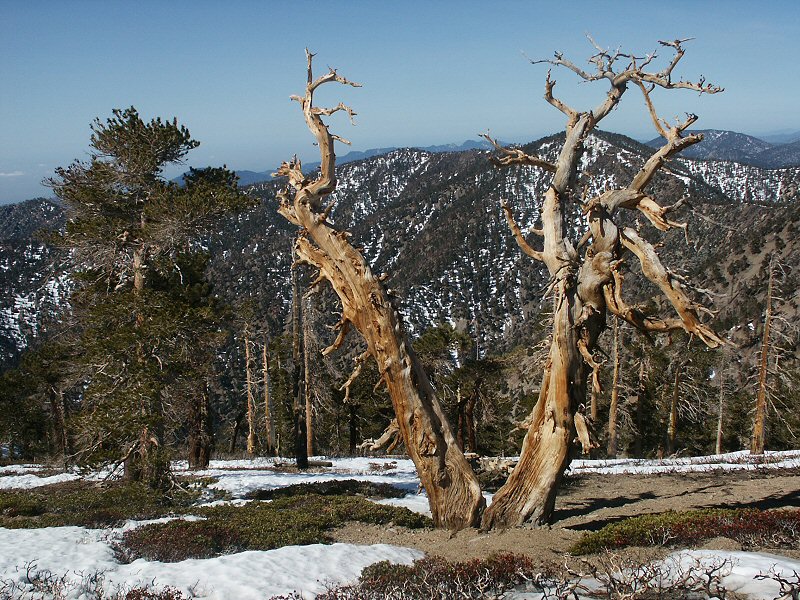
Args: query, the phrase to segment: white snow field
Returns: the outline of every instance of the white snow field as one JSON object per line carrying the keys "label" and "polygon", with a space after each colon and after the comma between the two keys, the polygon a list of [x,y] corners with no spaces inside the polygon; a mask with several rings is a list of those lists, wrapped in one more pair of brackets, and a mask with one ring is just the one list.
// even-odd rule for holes
{"label": "white snow field", "polygon": [[[98,573],[105,589],[110,591],[144,585],[176,588],[187,596],[211,600],[257,599],[298,591],[310,599],[330,586],[356,581],[364,566],[383,560],[407,565],[424,555],[419,550],[382,544],[368,545],[336,544],[286,547],[268,551],[251,551],[214,558],[168,563],[139,559],[127,565],[116,562],[111,544],[125,530],[148,522],[130,522],[119,528],[101,530],[76,527],[60,527],[37,529],[0,529],[0,580],[25,587],[29,578],[50,573],[64,580],[69,599],[89,598]],[[228,502],[240,503],[248,492],[259,489],[273,489],[311,481],[355,479],[390,484],[408,492],[405,497],[380,501],[429,514],[426,495],[419,492],[419,480],[410,459],[370,458],[332,458],[333,467],[314,469],[306,473],[289,473],[273,470],[277,459],[212,461],[209,469],[193,473],[218,479],[212,486],[228,495]],[[707,457],[655,460],[578,460],[572,462],[571,473],[650,473],[722,470],[800,468],[800,451],[768,453],[759,459],[742,452]],[[758,579],[754,577],[772,570],[790,576],[800,572],[800,561],[758,553],[711,551],[676,552],[670,559],[680,561],[730,561],[732,567],[722,583],[729,589],[756,599],[772,599],[780,596],[777,582]],[[0,467],[0,489],[26,489],[81,477],[77,472],[36,477],[45,467],[31,464]],[[176,462],[173,467],[179,472],[187,470],[185,462]],[[537,598],[528,593],[508,597]]]}

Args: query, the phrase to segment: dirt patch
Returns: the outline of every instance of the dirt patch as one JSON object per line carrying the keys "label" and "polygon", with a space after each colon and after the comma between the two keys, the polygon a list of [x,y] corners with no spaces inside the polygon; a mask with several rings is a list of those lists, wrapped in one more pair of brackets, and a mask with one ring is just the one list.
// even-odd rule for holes
{"label": "dirt patch", "polygon": [[[451,560],[461,560],[484,557],[497,552],[522,553],[542,562],[562,561],[570,546],[586,531],[596,530],[609,523],[637,515],[708,508],[752,508],[765,509],[800,507],[800,472],[763,469],[754,471],[721,471],[705,473],[680,473],[649,475],[585,475],[567,478],[558,497],[552,527],[536,529],[522,528],[484,533],[471,529],[455,533],[439,530],[409,530],[399,527],[351,524],[333,531],[336,541],[365,544],[384,543],[420,549],[430,555],[439,555]],[[739,550],[726,541],[718,538],[708,542],[721,550]],[[800,551],[765,550],[800,559]],[[642,549],[630,549],[637,554]],[[655,550],[655,555],[667,551]]]}

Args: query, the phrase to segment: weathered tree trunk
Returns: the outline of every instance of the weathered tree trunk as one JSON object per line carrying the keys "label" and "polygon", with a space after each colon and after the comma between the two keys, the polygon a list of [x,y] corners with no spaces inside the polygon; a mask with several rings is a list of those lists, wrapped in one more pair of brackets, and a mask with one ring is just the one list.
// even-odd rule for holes
{"label": "weathered tree trunk", "polygon": [[231,440],[229,448],[229,453],[234,453],[236,449],[238,437],[241,430],[241,426],[246,414],[243,410],[237,414],[237,415],[234,421],[234,425],[231,436]]}
{"label": "weathered tree trunk", "polygon": [[270,391],[269,356],[269,346],[270,342],[269,335],[265,335],[264,344],[262,350],[262,360],[265,407],[265,421],[267,449],[267,455],[275,455],[277,451],[275,437],[274,410],[272,397]]}
{"label": "weathered tree trunk", "polygon": [[364,360],[373,357],[391,398],[405,445],[428,495],[433,521],[436,526],[458,529],[476,524],[484,504],[477,479],[459,448],[429,380],[407,340],[400,316],[392,304],[379,278],[374,276],[361,253],[348,242],[348,232],[335,230],[327,221],[327,210],[322,205],[322,199],[335,190],[334,138],[320,118],[338,111],[353,112],[343,104],[329,110],[313,106],[313,94],[317,87],[328,82],[351,83],[333,71],[315,80],[311,70],[312,55],[308,53],[308,81],[304,96],[292,96],[301,104],[307,125],[317,140],[321,155],[321,172],[316,180],[310,182],[302,172],[299,162],[283,163],[277,175],[287,176],[294,191],[293,198],[286,192],[282,194],[279,213],[302,229],[296,246],[299,259],[320,269],[319,281],[327,279],[343,305],[337,341],[322,353],[328,353],[341,345],[350,326],[354,326],[366,340],[367,351],[358,358],[356,370],[344,387],[348,389]]}
{"label": "weathered tree trunk", "polygon": [[476,429],[475,424],[474,413],[475,407],[480,396],[480,390],[483,379],[479,376],[475,382],[473,392],[466,404],[465,411],[466,443],[467,451],[473,453],[477,452]]}
{"label": "weathered tree trunk", "polygon": [[636,426],[637,431],[634,443],[634,455],[638,458],[643,457],[643,437],[644,415],[644,400],[646,392],[646,376],[647,372],[646,365],[646,356],[644,346],[642,346],[642,355],[640,361],[637,386]]}
{"label": "weathered tree trunk", "polygon": [[313,441],[314,437],[313,430],[313,409],[311,391],[311,377],[309,365],[309,344],[310,330],[308,304],[311,298],[306,298],[303,307],[302,328],[303,326],[303,363],[304,383],[303,387],[304,391],[305,420],[306,430],[306,452],[307,456],[313,456]]}
{"label": "weathered tree trunk", "polygon": [[670,455],[674,454],[676,450],[677,424],[678,416],[678,403],[680,395],[680,383],[682,371],[685,365],[676,365],[673,390],[670,404],[667,443],[667,454]]}
{"label": "weathered tree trunk", "polygon": [[609,435],[607,453],[610,458],[617,458],[617,429],[619,394],[619,383],[620,367],[619,330],[618,318],[614,317],[612,358],[613,362],[612,380],[609,411],[609,418],[608,425]]}
{"label": "weathered tree trunk", "polygon": [[246,363],[247,413],[248,432],[247,441],[247,454],[252,457],[256,451],[256,425],[255,402],[253,391],[253,385],[251,368],[252,368],[250,348],[250,341],[248,328],[246,324],[244,331],[245,363]]}
{"label": "weathered tree trunk", "polygon": [[350,455],[355,455],[357,449],[359,436],[358,433],[358,408],[354,403],[350,402],[348,405],[348,418],[349,450]]}
{"label": "weathered tree trunk", "polygon": [[208,392],[206,391],[201,394],[198,402],[193,404],[190,417],[188,443],[188,463],[191,470],[205,469],[209,465],[214,443],[213,432],[210,415]]}
{"label": "weathered tree trunk", "polygon": [[570,303],[563,295],[554,319],[554,332],[540,390],[539,398],[532,412],[528,432],[524,438],[519,462],[507,481],[494,496],[491,506],[485,511],[482,527],[486,529],[521,525],[527,522],[543,524],[548,521],[552,513],[560,480],[571,459],[572,441],[575,437],[574,415],[576,407],[585,399],[587,371],[579,353]]}
{"label": "weathered tree trunk", "polygon": [[719,385],[718,415],[717,424],[717,428],[715,450],[716,454],[722,454],[723,430],[724,402],[724,388],[723,379],[724,367],[720,367],[717,374]]}
{"label": "weathered tree trunk", "polygon": [[306,443],[306,427],[304,409],[302,398],[302,368],[300,346],[301,326],[300,322],[301,316],[300,297],[298,287],[298,277],[297,268],[293,266],[291,275],[292,279],[292,391],[293,439],[296,464],[299,469],[307,469],[309,465]]}
{"label": "weathered tree trunk", "polygon": [[[599,392],[599,364],[593,356],[598,337],[605,328],[607,310],[646,331],[668,331],[682,328],[715,348],[722,340],[697,318],[698,305],[692,302],[681,286],[681,281],[662,264],[654,246],[632,228],[619,226],[614,217],[620,209],[636,209],[661,231],[684,226],[668,220],[666,214],[674,207],[662,207],[643,191],[668,158],[702,139],[702,134],[682,135],[697,118],[691,114],[684,123],[666,127],[656,114],[649,95],[655,85],[668,89],[680,87],[713,94],[721,89],[704,83],[673,82],[670,74],[683,55],[681,40],[662,43],[675,49],[676,55],[667,68],[654,74],[641,69],[650,62],[602,49],[592,41],[597,51],[590,61],[599,71],[591,74],[557,53],[553,60],[539,61],[565,67],[587,81],[604,80],[610,85],[604,100],[592,110],[579,112],[552,95],[555,83],[547,72],[544,98],[567,117],[565,139],[555,163],[527,154],[519,149],[505,149],[485,135],[502,155],[493,160],[498,166],[530,165],[552,173],[552,180],[546,192],[541,210],[542,228],[531,230],[542,239],[543,250],[536,250],[528,243],[505,200],[500,201],[510,228],[521,250],[546,266],[556,303],[549,357],[543,376],[539,399],[528,420],[530,424],[518,464],[483,516],[482,528],[515,526],[530,522],[541,525],[549,521],[554,505],[557,485],[570,460],[572,442],[577,433],[586,451],[593,447],[584,416],[577,410],[586,402],[586,380],[591,370],[593,388]],[[583,198],[578,184],[578,172],[586,138],[617,105],[630,83],[636,84],[643,94],[654,125],[666,143],[647,159],[626,188],[610,189],[591,199]],[[643,315],[637,307],[628,305],[622,295],[622,277],[619,270],[627,251],[638,257],[643,275],[660,288],[678,314],[678,318],[664,319]],[[588,229],[581,238],[571,240],[567,222],[568,204],[579,204]],[[623,71],[615,71],[615,62],[624,56],[630,62]]]}
{"label": "weathered tree trunk", "polygon": [[49,401],[51,410],[52,420],[51,424],[53,445],[57,455],[64,461],[67,454],[68,447],[66,421],[66,408],[63,390],[59,387],[50,386]]}
{"label": "weathered tree trunk", "polygon": [[770,262],[763,335],[759,365],[758,389],[756,398],[751,447],[751,454],[763,455],[765,444],[765,425],[767,405],[767,373],[770,345],[770,333],[772,313],[772,300],[774,276],[774,269],[773,258]]}

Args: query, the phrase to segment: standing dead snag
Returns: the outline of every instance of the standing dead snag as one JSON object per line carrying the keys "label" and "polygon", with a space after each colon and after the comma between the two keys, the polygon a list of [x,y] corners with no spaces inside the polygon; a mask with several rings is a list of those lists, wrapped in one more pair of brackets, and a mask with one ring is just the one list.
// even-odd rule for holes
{"label": "standing dead snag", "polygon": [[[547,522],[551,515],[560,478],[570,462],[571,446],[584,419],[578,408],[586,402],[586,379],[592,375],[592,385],[599,385],[597,376],[600,365],[593,355],[599,335],[605,330],[607,311],[648,333],[684,329],[714,348],[723,342],[697,315],[706,309],[689,299],[686,282],[663,265],[654,247],[633,228],[621,226],[617,213],[622,209],[637,210],[659,231],[686,226],[672,221],[666,215],[677,206],[661,207],[645,190],[667,159],[702,139],[702,134],[684,134],[697,117],[690,114],[684,122],[671,126],[659,118],[649,96],[656,87],[667,89],[688,89],[703,93],[716,93],[723,90],[705,82],[674,81],[672,72],[683,56],[685,39],[659,43],[675,52],[668,65],[660,71],[646,70],[656,58],[656,52],[642,57],[604,50],[589,38],[597,51],[588,61],[596,70],[586,71],[557,53],[551,60],[537,61],[568,69],[586,82],[607,81],[610,87],[604,100],[593,109],[581,113],[554,96],[555,82],[547,72],[544,99],[564,114],[567,121],[565,139],[556,163],[517,150],[503,148],[486,135],[500,153],[492,161],[499,167],[529,165],[553,173],[541,210],[542,229],[534,232],[543,240],[541,251],[529,244],[515,221],[511,207],[504,200],[502,208],[520,248],[533,259],[543,263],[550,274],[550,288],[555,296],[555,312],[549,357],[545,367],[539,399],[530,416],[518,466],[498,493],[482,518],[484,528]],[[586,138],[618,104],[630,83],[640,88],[654,126],[665,141],[626,187],[610,190],[584,201],[578,186],[580,160]],[[621,266],[630,253],[637,257],[644,275],[662,291],[676,311],[677,317],[663,318],[645,315],[638,307],[627,304],[623,297]],[[565,217],[571,203],[579,203],[586,229],[571,240]]]}
{"label": "standing dead snag", "polygon": [[276,175],[288,177],[289,185],[280,195],[279,213],[301,229],[296,244],[297,259],[318,269],[319,274],[312,286],[327,280],[339,298],[343,308],[336,341],[322,352],[326,355],[341,346],[351,325],[359,331],[367,343],[367,352],[357,359],[356,370],[361,361],[371,356],[376,360],[381,377],[389,391],[402,437],[428,495],[433,519],[437,526],[458,529],[477,524],[484,504],[477,479],[456,443],[450,427],[429,381],[406,337],[400,316],[387,295],[380,279],[374,276],[361,253],[349,243],[349,232],[336,230],[326,219],[332,206],[323,207],[322,200],[336,188],[334,141],[348,142],[330,132],[321,118],[342,111],[353,117],[353,109],[341,103],[332,108],[321,108],[313,105],[313,94],[321,85],[332,82],[358,87],[333,70],[315,79],[312,72],[312,54],[306,51],[308,78],[304,95],[290,97],[301,105],[306,122],[318,144],[321,156],[320,175],[313,180],[306,177],[297,158],[282,164]]}

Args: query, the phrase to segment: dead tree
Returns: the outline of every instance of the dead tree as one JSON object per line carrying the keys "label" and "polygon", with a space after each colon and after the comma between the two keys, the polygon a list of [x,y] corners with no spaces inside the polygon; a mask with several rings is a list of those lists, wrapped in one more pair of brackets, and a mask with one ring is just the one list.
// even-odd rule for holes
{"label": "dead tree", "polygon": [[313,102],[314,92],[323,84],[334,82],[359,88],[332,69],[324,75],[314,78],[312,70],[313,55],[307,51],[307,83],[303,96],[291,96],[301,106],[306,123],[318,144],[321,156],[320,172],[316,178],[307,178],[298,159],[282,163],[276,175],[288,178],[289,185],[280,195],[279,213],[300,229],[296,245],[298,260],[318,269],[319,274],[311,287],[327,280],[343,305],[336,341],[322,352],[328,354],[341,346],[351,326],[358,330],[366,342],[367,350],[357,358],[354,372],[345,384],[347,389],[360,370],[363,361],[373,358],[391,397],[403,440],[427,492],[434,525],[458,529],[476,524],[484,504],[478,481],[458,446],[437,397],[408,340],[400,316],[386,292],[381,279],[375,276],[361,253],[349,242],[350,232],[337,230],[327,219],[333,205],[323,206],[323,200],[336,189],[334,141],[347,142],[329,131],[322,118],[341,111],[353,117],[353,110],[341,102],[333,108],[316,107]]}
{"label": "dead tree", "polygon": [[270,338],[266,333],[262,350],[262,362],[264,397],[265,417],[266,443],[266,450],[268,455],[272,455],[276,454],[277,446],[276,448],[273,399],[270,390],[269,359],[269,350]]}
{"label": "dead tree", "polygon": [[[584,418],[578,407],[585,405],[588,376],[598,386],[599,361],[594,355],[598,337],[605,328],[608,311],[647,333],[684,329],[714,348],[723,342],[698,316],[705,308],[693,302],[686,290],[688,283],[663,265],[654,246],[634,228],[624,226],[618,214],[623,210],[636,211],[660,231],[686,226],[670,220],[667,214],[678,206],[661,206],[645,190],[668,159],[702,139],[702,134],[687,134],[687,129],[698,119],[694,114],[673,126],[659,118],[650,97],[654,89],[685,89],[712,94],[722,90],[702,79],[696,82],[673,79],[673,71],[684,55],[683,40],[659,42],[675,54],[661,71],[647,70],[656,58],[656,52],[643,57],[605,50],[589,38],[597,52],[589,59],[592,69],[585,70],[558,53],[550,60],[534,61],[568,69],[586,82],[604,81],[610,86],[605,97],[593,110],[577,111],[554,95],[555,82],[547,71],[544,99],[566,116],[565,140],[555,163],[516,149],[502,148],[487,135],[499,153],[492,161],[499,167],[532,166],[553,174],[541,208],[542,228],[533,231],[541,240],[541,250],[530,244],[515,221],[511,206],[504,200],[501,205],[516,242],[527,255],[547,268],[550,278],[548,289],[554,296],[556,305],[549,358],[543,374],[538,402],[531,413],[530,425],[523,444],[519,463],[484,515],[483,528],[546,523],[552,514],[558,484],[571,459],[571,447]],[[663,145],[649,157],[627,186],[608,190],[593,198],[583,198],[579,186],[580,161],[587,137],[619,103],[630,84],[639,87],[656,130],[664,139]],[[663,318],[647,314],[624,299],[621,266],[631,253],[638,259],[643,275],[659,288],[674,308],[677,316]],[[585,228],[573,239],[565,217],[579,207]]]}
{"label": "dead tree", "polygon": [[774,280],[774,259],[771,259],[769,265],[769,273],[762,341],[759,363],[758,388],[756,398],[752,437],[750,450],[752,454],[760,455],[764,453],[765,439],[765,426],[767,407],[767,377],[770,346],[770,335],[772,316],[772,300]]}
{"label": "dead tree", "polygon": [[246,323],[244,331],[244,342],[245,352],[246,374],[247,398],[247,421],[248,425],[247,448],[247,455],[254,456],[256,449],[256,441],[255,422],[256,418],[255,411],[256,410],[251,369],[251,364],[250,343],[248,326]]}
{"label": "dead tree", "polygon": [[608,429],[609,433],[608,438],[607,454],[611,458],[617,458],[617,425],[618,419],[620,366],[621,366],[619,342],[619,326],[618,319],[614,316],[613,337],[613,346],[612,355],[613,365],[608,424]]}

